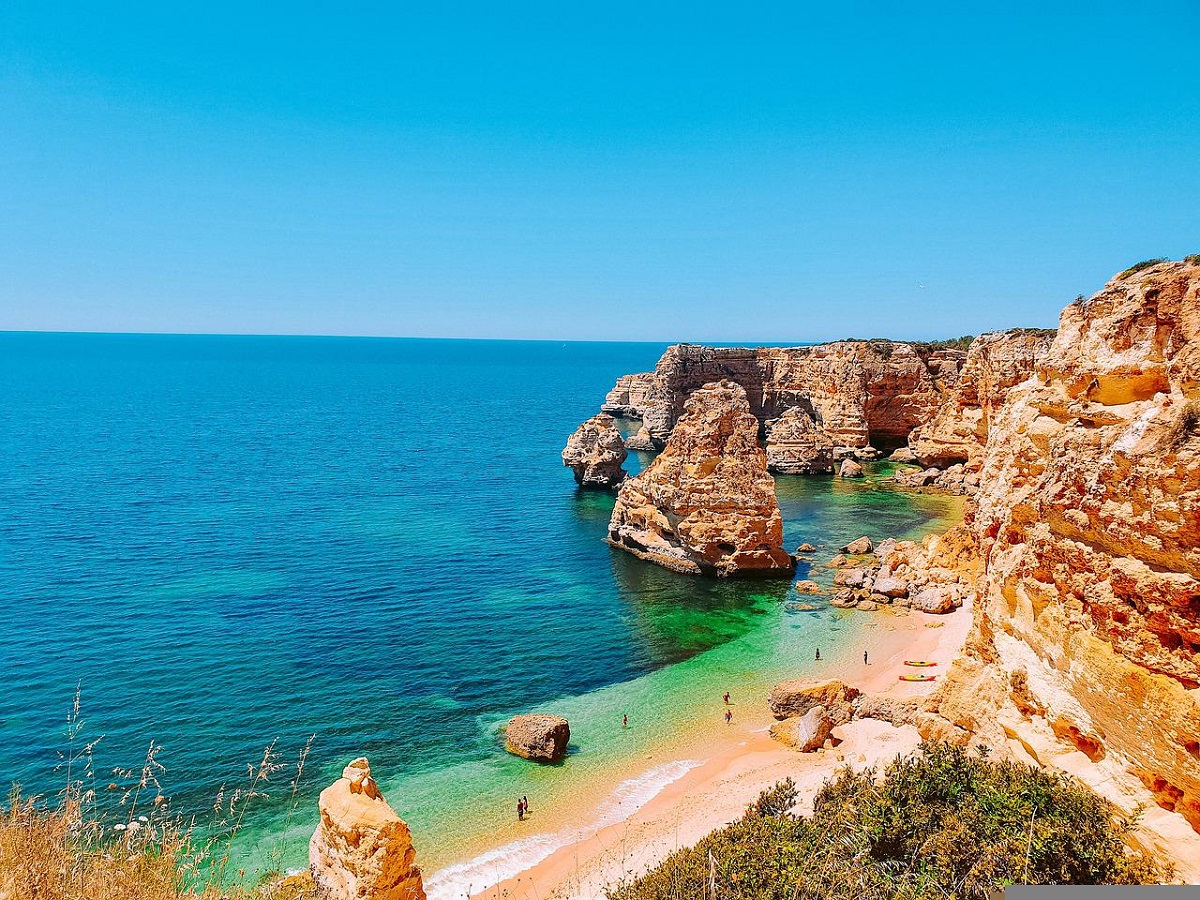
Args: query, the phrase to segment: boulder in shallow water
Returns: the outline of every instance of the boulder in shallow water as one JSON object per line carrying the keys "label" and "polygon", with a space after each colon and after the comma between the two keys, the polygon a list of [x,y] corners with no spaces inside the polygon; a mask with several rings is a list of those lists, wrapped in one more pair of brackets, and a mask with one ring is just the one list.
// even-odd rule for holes
{"label": "boulder in shallow water", "polygon": [[853,555],[865,555],[872,552],[874,548],[873,541],[867,536],[862,536],[841,548],[840,552]]}
{"label": "boulder in shallow water", "polygon": [[346,766],[341,777],[321,793],[318,804],[321,820],[309,843],[311,874],[321,897],[330,900],[425,900],[421,873],[415,864],[415,852],[408,826],[391,808],[381,794],[365,758],[358,758]]}
{"label": "boulder in shallow water", "polygon": [[570,727],[567,719],[556,715],[534,713],[515,716],[510,720],[505,729],[506,749],[509,753],[538,762],[547,763],[557,762],[565,756],[570,736]]}
{"label": "boulder in shallow water", "polygon": [[820,586],[817,582],[810,580],[801,580],[796,582],[795,589],[797,593],[806,594],[821,594],[822,590]]}
{"label": "boulder in shallow water", "polygon": [[816,551],[816,547],[810,543],[806,542],[797,547],[795,553],[798,554],[809,554]]}
{"label": "boulder in shallow water", "polygon": [[861,465],[853,459],[848,458],[843,460],[839,469],[839,475],[843,478],[858,478],[865,476],[865,471]]}

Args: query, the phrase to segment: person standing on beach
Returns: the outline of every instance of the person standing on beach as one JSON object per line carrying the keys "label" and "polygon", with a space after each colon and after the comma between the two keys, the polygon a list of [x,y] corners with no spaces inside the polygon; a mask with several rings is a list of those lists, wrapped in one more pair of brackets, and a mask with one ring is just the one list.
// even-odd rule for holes
{"label": "person standing on beach", "polygon": [[524,807],[523,800],[519,799],[517,803],[517,810],[518,820],[523,822],[524,816]]}
{"label": "person standing on beach", "polygon": [[727,724],[731,724],[732,719],[733,715],[731,710],[726,710],[725,715],[725,720]]}
{"label": "person standing on beach", "polygon": [[821,659],[821,653],[819,648],[817,648],[816,651],[815,657],[816,661],[820,661]]}
{"label": "person standing on beach", "polygon": [[863,655],[863,659],[864,665],[870,664],[868,662],[868,653],[865,649]]}
{"label": "person standing on beach", "polygon": [[723,696],[724,702],[727,705],[729,705],[731,701],[731,696],[729,692],[725,692]]}
{"label": "person standing on beach", "polygon": [[523,796],[522,801],[524,809],[525,814],[528,815],[529,813],[529,804],[527,796]]}

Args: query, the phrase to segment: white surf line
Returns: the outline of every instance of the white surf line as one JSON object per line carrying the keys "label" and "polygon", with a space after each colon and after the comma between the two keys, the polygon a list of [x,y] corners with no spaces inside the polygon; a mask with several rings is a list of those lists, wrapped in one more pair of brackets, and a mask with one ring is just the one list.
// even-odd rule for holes
{"label": "white surf line", "polygon": [[619,823],[643,807],[667,787],[701,764],[695,760],[676,760],[656,767],[619,785],[600,808],[600,815],[590,825],[577,829],[568,829],[518,840],[480,855],[468,861],[446,867],[433,874],[425,883],[428,900],[461,900],[519,874],[545,860],[560,848],[591,837],[608,826]]}

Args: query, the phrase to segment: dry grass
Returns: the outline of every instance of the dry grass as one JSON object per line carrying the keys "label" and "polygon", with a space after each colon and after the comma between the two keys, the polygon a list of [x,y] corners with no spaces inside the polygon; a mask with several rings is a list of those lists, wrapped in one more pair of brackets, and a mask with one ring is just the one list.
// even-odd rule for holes
{"label": "dry grass", "polygon": [[[272,777],[284,770],[272,742],[257,765],[249,766],[245,785],[218,791],[207,839],[197,840],[197,829],[173,814],[159,779],[166,770],[159,759],[160,746],[151,742],[140,769],[115,769],[102,803],[96,788],[94,750],[99,741],[83,742],[78,691],[65,730],[68,745],[60,767],[66,777],[63,789],[55,801],[25,797],[16,787],[0,807],[0,900],[288,900],[315,900],[316,893],[308,876],[285,878],[269,875],[253,888],[230,887],[228,882],[243,879],[245,872],[228,872],[233,844],[252,804],[265,797]],[[290,823],[312,739],[292,769]],[[281,844],[272,862],[282,858]]]}

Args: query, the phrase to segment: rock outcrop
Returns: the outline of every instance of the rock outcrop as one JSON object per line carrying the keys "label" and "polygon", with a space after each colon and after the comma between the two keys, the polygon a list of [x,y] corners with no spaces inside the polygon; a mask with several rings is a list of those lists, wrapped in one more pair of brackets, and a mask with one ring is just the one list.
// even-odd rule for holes
{"label": "rock outcrop", "polygon": [[643,473],[625,481],[620,489],[609,526],[608,541],[614,546],[678,572],[724,576],[790,575],[796,563],[783,547],[782,520],[764,453],[758,442],[758,422],[751,413],[745,390],[731,381],[720,381],[697,390],[687,401],[685,413],[673,430],[664,450]]}
{"label": "rock outcrop", "polygon": [[[762,423],[781,419],[793,408],[806,415],[816,428],[815,442],[850,448],[865,447],[873,435],[891,441],[904,440],[915,427],[929,420],[955,385],[966,354],[958,350],[931,350],[920,345],[880,340],[874,341],[844,341],[808,347],[719,348],[682,344],[667,349],[653,372],[622,376],[606,400],[602,411],[642,420],[650,436],[660,447],[668,439],[692,392],[716,380],[730,380],[744,388],[751,413]],[[806,449],[809,437],[795,438],[792,428],[805,423],[785,421],[777,439],[782,466],[789,463],[788,445],[798,441]]]}
{"label": "rock outcrop", "polygon": [[621,376],[607,396],[601,408],[601,412],[630,419],[641,419],[650,405],[654,402],[653,398],[658,388],[658,384],[655,373],[639,373]]}
{"label": "rock outcrop", "polygon": [[799,407],[792,407],[784,412],[779,418],[768,421],[766,425],[766,450],[768,466],[771,471],[783,474],[804,474],[827,473],[834,471],[834,440],[818,426],[810,414]]}
{"label": "rock outcrop", "polygon": [[812,752],[823,746],[826,740],[830,738],[834,723],[824,706],[817,705],[801,715],[791,717],[773,724],[770,729],[770,737],[800,752]]}
{"label": "rock outcrop", "polygon": [[971,343],[956,386],[929,420],[921,424],[909,435],[908,442],[913,457],[926,467],[944,468],[957,463],[969,464],[975,469],[980,465],[991,422],[1012,389],[1033,374],[1036,362],[1049,351],[1054,331],[1031,329],[1016,329],[981,335]]}
{"label": "rock outcrop", "polygon": [[587,420],[571,435],[562,454],[563,464],[573,470],[576,481],[583,488],[611,489],[621,483],[626,475],[623,464],[628,455],[623,437],[620,433],[612,416],[602,413]]}
{"label": "rock outcrop", "polygon": [[505,748],[508,752],[526,759],[543,763],[555,763],[565,758],[570,738],[570,727],[567,719],[556,715],[535,713],[514,716],[505,726]]}
{"label": "rock outcrop", "polygon": [[[1200,491],[1200,256],[1180,262],[1158,263],[1120,274],[1092,298],[1078,300],[1064,309],[1053,345],[1037,358],[1035,375],[1012,389],[988,425],[972,527],[984,562],[965,658],[955,664],[920,727],[927,736],[983,743],[1072,771],[1126,811],[1143,800],[1159,804],[1144,820],[1159,835],[1170,833],[1173,811],[1200,830]],[[1176,831],[1171,842],[1197,841]]]}
{"label": "rock outcrop", "polygon": [[331,900],[425,900],[421,871],[415,866],[415,854],[409,829],[381,795],[366,758],[358,758],[346,766],[341,777],[321,793],[319,799],[320,822],[310,841],[309,853],[312,877],[322,897]]}
{"label": "rock outcrop", "polygon": [[858,689],[836,680],[820,681],[795,680],[777,683],[768,694],[768,705],[775,718],[780,720],[802,716],[817,707],[822,707],[834,725],[843,724],[853,718],[854,702],[861,694]]}

